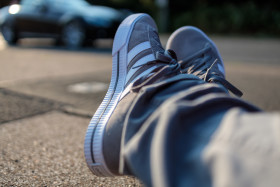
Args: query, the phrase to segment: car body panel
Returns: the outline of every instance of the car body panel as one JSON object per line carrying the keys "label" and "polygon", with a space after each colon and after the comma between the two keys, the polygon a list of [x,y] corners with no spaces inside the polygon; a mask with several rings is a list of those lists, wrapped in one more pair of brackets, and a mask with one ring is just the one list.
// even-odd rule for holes
{"label": "car body panel", "polygon": [[[123,12],[109,7],[101,6],[93,6],[83,0],[22,0],[21,5],[13,5],[0,9],[0,27],[5,24],[10,24],[17,34],[18,38],[31,37],[54,37],[59,38],[61,35],[66,25],[74,21],[82,25],[85,31],[86,38],[90,39],[101,38],[105,37],[110,38],[114,37],[115,32],[118,26],[121,22],[128,14],[123,13]],[[12,12],[13,8],[17,8],[16,11]]]}

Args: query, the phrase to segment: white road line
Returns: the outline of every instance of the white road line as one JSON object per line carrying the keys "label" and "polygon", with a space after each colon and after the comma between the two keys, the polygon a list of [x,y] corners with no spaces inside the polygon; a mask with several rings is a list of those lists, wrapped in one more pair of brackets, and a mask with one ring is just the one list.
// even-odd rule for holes
{"label": "white road line", "polygon": [[108,85],[104,83],[100,82],[81,82],[83,83],[72,84],[74,85],[69,85],[67,88],[68,91],[74,93],[86,94],[91,93],[96,93],[104,91],[108,89]]}

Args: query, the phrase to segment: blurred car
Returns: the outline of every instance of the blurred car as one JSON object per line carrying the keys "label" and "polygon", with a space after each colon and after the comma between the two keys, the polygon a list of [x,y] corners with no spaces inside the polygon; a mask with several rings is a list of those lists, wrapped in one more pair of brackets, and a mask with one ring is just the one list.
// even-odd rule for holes
{"label": "blurred car", "polygon": [[129,12],[114,9],[109,7],[101,6],[95,6],[88,3],[84,0],[22,0],[20,4],[16,4],[0,9],[0,26],[4,39],[10,44],[15,44],[21,38],[40,37],[55,38],[58,42],[62,42],[67,46],[71,48],[76,48],[81,46],[87,42],[99,38],[113,38],[118,27],[122,20],[129,15]]}

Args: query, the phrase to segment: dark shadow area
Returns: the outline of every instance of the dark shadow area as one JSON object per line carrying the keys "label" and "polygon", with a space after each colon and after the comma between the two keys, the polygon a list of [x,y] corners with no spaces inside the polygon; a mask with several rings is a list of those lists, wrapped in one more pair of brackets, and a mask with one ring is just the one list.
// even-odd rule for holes
{"label": "dark shadow area", "polygon": [[55,40],[51,39],[40,39],[34,38],[36,39],[22,39],[15,45],[9,45],[9,47],[13,48],[17,48],[25,50],[25,49],[40,50],[49,50],[56,51],[73,52],[90,53],[94,53],[111,54],[113,41],[112,39],[99,39],[95,41],[90,45],[78,48],[67,48],[66,46],[62,45],[56,45],[56,44]]}

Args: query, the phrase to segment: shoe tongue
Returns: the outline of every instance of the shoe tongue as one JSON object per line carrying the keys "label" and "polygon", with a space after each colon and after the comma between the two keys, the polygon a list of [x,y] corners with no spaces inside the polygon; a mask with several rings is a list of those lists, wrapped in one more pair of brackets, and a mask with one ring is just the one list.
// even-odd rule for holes
{"label": "shoe tongue", "polygon": [[162,46],[160,40],[159,36],[157,32],[157,31],[152,28],[149,28],[149,38],[152,50],[153,50],[155,57],[156,55],[156,53],[159,52],[163,54],[165,53],[165,51]]}
{"label": "shoe tongue", "polygon": [[214,48],[213,47],[210,43],[206,43],[205,45],[205,49],[207,47],[211,48],[210,49],[208,53],[212,53],[210,54],[213,55],[217,60],[218,58],[217,65],[216,63],[217,71],[218,69],[224,78],[225,76],[225,71],[223,66],[223,62],[221,60],[219,56],[217,56],[217,53],[216,53]]}
{"label": "shoe tongue", "polygon": [[208,43],[206,43],[205,46],[206,49],[207,47],[210,48],[208,52],[206,52],[211,54],[208,54],[214,57],[212,58],[217,60],[217,61],[214,65],[215,70],[213,71],[219,71],[220,77],[221,75],[224,79],[225,77],[225,71],[223,66],[223,62],[221,60],[217,55],[215,52],[215,50],[212,45],[211,45]]}
{"label": "shoe tongue", "polygon": [[172,57],[168,50],[165,50],[164,53],[164,55],[170,58],[172,58]]}
{"label": "shoe tongue", "polygon": [[156,59],[163,62],[167,62],[171,61],[172,57],[165,51],[164,52],[160,51],[157,51],[156,54]]}
{"label": "shoe tongue", "polygon": [[[169,51],[164,51],[164,53],[157,51],[156,54],[156,60],[158,60],[163,63],[168,64],[178,64],[176,57],[175,55],[175,59],[173,56]],[[175,53],[173,54],[177,55]]]}
{"label": "shoe tongue", "polygon": [[178,61],[177,54],[175,53],[176,52],[170,49],[166,50],[165,49],[165,53],[169,55],[171,59],[172,58],[175,59],[177,61]]}

